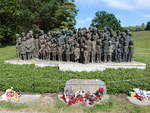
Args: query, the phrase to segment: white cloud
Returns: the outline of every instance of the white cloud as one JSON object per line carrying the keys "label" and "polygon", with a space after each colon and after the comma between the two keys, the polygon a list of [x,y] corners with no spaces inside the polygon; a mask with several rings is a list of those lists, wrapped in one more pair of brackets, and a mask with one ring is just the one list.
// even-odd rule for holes
{"label": "white cloud", "polygon": [[150,9],[150,0],[134,0],[136,7],[137,8]]}
{"label": "white cloud", "polygon": [[76,4],[81,5],[86,5],[84,6],[88,5],[92,5],[90,6],[95,5],[103,5],[104,2],[107,6],[114,8],[119,9],[131,10],[136,9],[134,10],[139,9],[150,9],[150,0],[75,0]]}
{"label": "white cloud", "polygon": [[131,3],[130,5],[128,1],[127,3],[128,0],[103,0],[103,2],[104,2],[109,6],[114,8],[123,9],[131,10],[135,8]]}
{"label": "white cloud", "polygon": [[123,9],[129,10],[138,9],[150,9],[150,0],[101,0],[107,4],[105,5],[107,5],[114,8]]}
{"label": "white cloud", "polygon": [[85,5],[95,5],[100,3],[102,1],[100,0],[75,0],[76,4]]}
{"label": "white cloud", "polygon": [[150,14],[146,14],[144,15],[142,16],[149,19],[150,19]]}
{"label": "white cloud", "polygon": [[77,21],[78,24],[82,24],[92,21],[93,18],[87,17],[89,18],[82,19]]}

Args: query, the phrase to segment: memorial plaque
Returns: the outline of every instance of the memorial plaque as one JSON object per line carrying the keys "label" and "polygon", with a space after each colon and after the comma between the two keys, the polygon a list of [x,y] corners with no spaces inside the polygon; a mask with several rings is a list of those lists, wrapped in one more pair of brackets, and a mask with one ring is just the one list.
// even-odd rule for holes
{"label": "memorial plaque", "polygon": [[96,91],[100,88],[104,88],[105,90],[104,94],[106,94],[106,86],[104,82],[100,80],[95,79],[97,80],[82,79],[72,79],[68,81],[67,81],[65,85],[64,91],[70,94],[73,94],[78,91],[84,90],[85,91],[89,91],[90,93],[94,93]]}

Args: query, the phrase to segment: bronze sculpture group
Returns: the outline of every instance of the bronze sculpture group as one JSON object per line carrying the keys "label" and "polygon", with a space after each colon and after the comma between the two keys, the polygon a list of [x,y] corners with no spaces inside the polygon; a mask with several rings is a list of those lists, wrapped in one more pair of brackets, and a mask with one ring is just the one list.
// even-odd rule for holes
{"label": "bronze sculpture group", "polygon": [[20,34],[16,34],[17,40],[16,49],[17,57],[23,60],[30,60],[34,58],[37,58],[43,60],[61,61],[72,62],[76,62],[88,64],[89,63],[113,62],[131,62],[133,57],[133,41],[131,38],[131,33],[127,30],[123,32],[118,31],[116,32],[108,28],[106,28],[103,30],[98,30],[98,29],[94,27],[89,27],[91,28],[79,28],[77,31],[76,29],[70,30],[63,30],[52,32],[48,32],[46,35],[43,30],[39,30],[39,32],[35,33],[32,32],[34,31],[29,31],[26,35],[24,32]]}

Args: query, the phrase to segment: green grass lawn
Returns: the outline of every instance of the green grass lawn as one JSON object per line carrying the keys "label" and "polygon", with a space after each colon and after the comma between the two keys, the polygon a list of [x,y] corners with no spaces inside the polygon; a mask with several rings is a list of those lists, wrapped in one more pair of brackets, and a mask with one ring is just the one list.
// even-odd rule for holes
{"label": "green grass lawn", "polygon": [[[73,78],[101,79],[107,83],[108,93],[127,93],[130,89],[135,87],[139,87],[143,89],[150,90],[150,79],[138,80],[134,80],[142,78],[150,77],[150,32],[145,31],[143,32],[133,32],[133,36],[135,47],[135,52],[134,59],[147,64],[147,70],[131,69],[116,69],[118,70],[110,69],[106,70],[102,72],[89,72],[91,73],[83,72],[65,72],[59,71],[57,67],[52,67],[38,68],[33,65],[21,65],[23,66],[17,65],[5,64],[4,61],[6,60],[15,58],[15,46],[11,46],[0,48],[0,89],[1,91],[13,86],[16,90],[26,92],[36,92],[40,93],[49,92],[59,92],[63,91],[63,88],[66,81]],[[150,109],[149,107],[140,107],[132,104],[125,99],[126,95],[122,96],[116,95],[112,95],[109,101],[105,104],[101,105],[97,105],[93,107],[89,108],[83,107],[69,107],[65,105],[58,101],[53,106],[46,104],[42,102],[29,104],[14,104],[2,102],[0,104],[0,111],[4,110],[17,111],[37,111],[41,112],[62,113],[102,113],[110,112],[113,113],[149,113]],[[132,80],[134,81],[123,82],[121,80]]]}
{"label": "green grass lawn", "polygon": [[[57,67],[50,67],[40,68],[36,67],[33,65],[21,65],[23,66],[17,65],[6,64],[5,65],[4,60],[12,59],[15,58],[15,46],[11,46],[2,48],[0,48],[0,90],[4,90],[12,86],[17,90],[19,91],[28,92],[37,92],[41,93],[50,92],[59,92],[63,91],[63,89],[64,85],[67,80],[75,78],[88,79],[100,79],[106,82],[109,94],[110,93],[126,93],[131,89],[135,87],[138,87],[143,88],[148,90],[150,85],[150,79],[140,80],[136,80],[135,82],[135,79],[142,79],[146,77],[150,77],[150,46],[150,32],[145,31],[143,32],[137,32],[133,33],[133,35],[135,46],[135,52],[134,59],[137,61],[143,62],[147,64],[147,68],[146,70],[134,69],[109,69],[102,72],[65,72],[59,71]],[[134,81],[123,82],[121,81],[124,80],[132,80]]]}
{"label": "green grass lawn", "polygon": [[135,54],[134,57],[135,55],[135,60],[140,61],[145,63],[150,64],[150,32],[148,31],[143,31],[141,32],[134,32],[133,35],[135,47]]}

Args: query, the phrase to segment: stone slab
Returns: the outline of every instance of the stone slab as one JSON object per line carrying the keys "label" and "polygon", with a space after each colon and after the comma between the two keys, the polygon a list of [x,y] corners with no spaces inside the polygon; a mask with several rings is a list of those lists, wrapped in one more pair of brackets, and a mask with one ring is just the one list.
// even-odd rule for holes
{"label": "stone slab", "polygon": [[136,105],[143,106],[150,106],[150,100],[146,99],[145,99],[142,101],[139,100],[135,97],[131,97],[127,96],[127,99],[132,103]]}
{"label": "stone slab", "polygon": [[12,60],[8,60],[4,62],[7,63],[12,64],[25,65],[33,64],[37,67],[45,67],[50,66],[54,67],[59,65],[59,62],[52,61],[40,60],[39,59],[27,60],[13,59]]}
{"label": "stone slab", "polygon": [[20,99],[20,102],[18,103],[27,103],[36,101],[40,99],[41,95],[37,94],[36,95],[32,95],[26,94],[27,95],[22,95]]}
{"label": "stone slab", "polygon": [[5,62],[5,63],[14,64],[23,65],[28,64],[32,64],[32,62],[21,60],[8,60],[6,61]]}
{"label": "stone slab", "polygon": [[[41,97],[41,95],[39,94],[33,94],[35,95],[31,94],[24,94],[20,97],[19,101],[8,100],[10,101],[7,102],[16,103],[28,103],[36,101],[40,99]],[[0,99],[0,101],[4,101],[6,100]]]}
{"label": "stone slab", "polygon": [[26,60],[14,59],[12,60],[8,60],[4,62],[7,63],[11,64],[26,65],[33,64],[37,67],[48,67],[46,66],[57,67],[55,66],[59,67],[59,70],[64,71],[69,71],[80,72],[84,71],[88,72],[93,71],[103,71],[107,69],[120,69],[118,68],[126,69],[130,69],[134,68],[139,69],[146,69],[146,64],[138,62],[132,61],[134,62],[128,62],[116,63],[112,62],[106,63],[95,63],[85,64],[70,62],[66,62],[52,61],[38,60],[40,59]]}
{"label": "stone slab", "polygon": [[65,85],[64,92],[67,92],[71,94],[72,93],[73,94],[77,92],[78,91],[83,91],[81,90],[86,91],[88,91],[92,93],[96,93],[94,92],[96,91],[100,88],[104,88],[105,90],[104,94],[106,94],[106,90],[107,91],[105,83],[103,81],[99,80],[95,79],[97,80],[87,79],[72,79],[68,81],[67,81]]}
{"label": "stone slab", "polygon": [[40,63],[42,64],[35,64],[36,67],[49,67],[47,66],[54,67],[59,65],[53,64],[46,64],[42,63],[44,64]]}
{"label": "stone slab", "polygon": [[73,64],[59,64],[59,69],[62,71],[69,71],[80,72],[84,71],[88,72],[93,71],[103,71],[107,69],[121,69],[119,68],[124,69],[135,69],[133,68],[138,69],[146,69],[146,64],[138,62],[128,62],[118,63],[110,62],[112,63],[107,63],[91,64],[75,64],[77,63]]}

